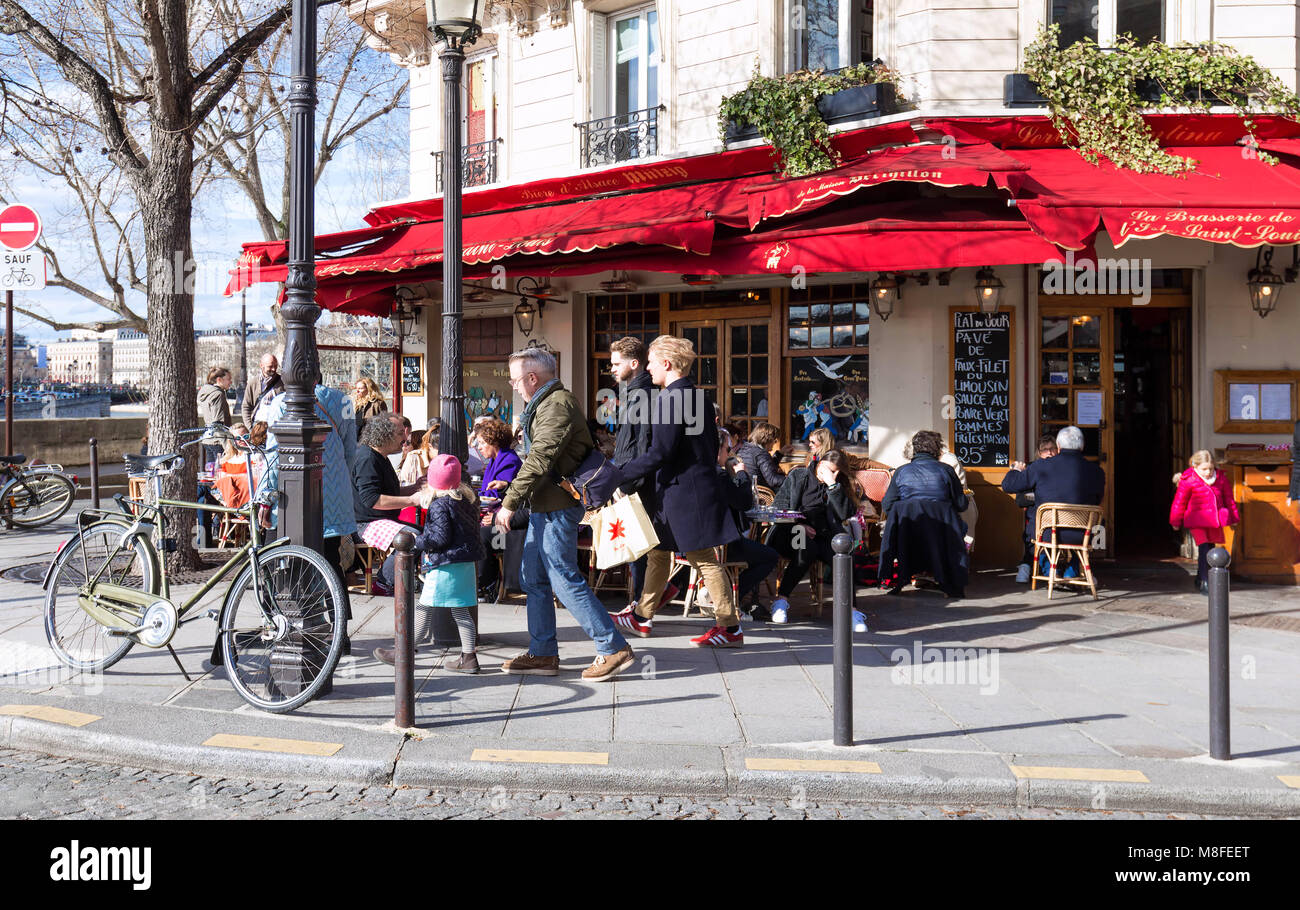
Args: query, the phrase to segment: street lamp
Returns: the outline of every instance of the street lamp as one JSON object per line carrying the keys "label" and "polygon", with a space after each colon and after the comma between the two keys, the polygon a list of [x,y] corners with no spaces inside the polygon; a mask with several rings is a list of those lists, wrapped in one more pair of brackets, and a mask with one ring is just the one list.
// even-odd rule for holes
{"label": "street lamp", "polygon": [[286,341],[281,371],[285,389],[285,413],[272,428],[278,440],[280,493],[279,532],[292,541],[320,552],[323,548],[322,446],[330,427],[316,416],[315,388],[321,376],[314,329],[321,310],[314,300],[317,284],[314,273],[314,198],[317,19],[317,0],[293,0],[291,85],[288,98],[290,119],[290,207],[286,291],[281,310],[286,325]]}
{"label": "street lamp", "polygon": [[442,179],[443,197],[443,344],[440,407],[441,424],[439,450],[467,462],[468,452],[464,409],[462,325],[462,233],[460,123],[460,88],[465,48],[473,44],[481,33],[479,21],[479,0],[426,0],[427,26],[434,39],[442,45],[439,54],[443,84]]}
{"label": "street lamp", "polygon": [[887,321],[890,315],[894,312],[895,306],[901,295],[902,280],[898,277],[882,273],[878,278],[871,282],[870,287],[872,306],[877,316],[883,321]]}

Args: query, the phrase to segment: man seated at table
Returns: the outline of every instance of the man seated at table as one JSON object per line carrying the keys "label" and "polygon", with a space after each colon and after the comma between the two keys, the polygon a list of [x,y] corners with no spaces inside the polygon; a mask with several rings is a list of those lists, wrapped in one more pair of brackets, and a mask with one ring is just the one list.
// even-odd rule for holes
{"label": "man seated at table", "polygon": [[[1036,509],[1046,503],[1061,503],[1085,505],[1099,505],[1103,500],[1106,473],[1095,463],[1087,460],[1083,455],[1084,439],[1082,431],[1076,426],[1067,426],[1058,432],[1056,439],[1057,454],[1045,457],[1041,447],[1039,459],[1027,467],[1024,462],[1015,462],[1002,480],[1001,489],[1009,493],[1033,492]],[[1082,544],[1084,533],[1083,529],[1061,529],[1057,538],[1060,543]],[[1063,573],[1066,578],[1076,577],[1077,571],[1072,563]]]}
{"label": "man seated at table", "polygon": [[[370,522],[386,519],[397,521],[402,508],[419,505],[417,493],[426,482],[423,477],[415,484],[401,486],[389,456],[401,450],[405,430],[400,420],[390,419],[395,415],[382,414],[365,422],[352,466],[352,479],[355,507],[355,516],[360,534]],[[395,556],[390,555],[378,571],[374,593],[390,595],[392,591]]]}
{"label": "man seated at table", "polygon": [[[1031,491],[1024,491],[1016,494],[1015,501],[1017,506],[1024,511],[1023,550],[1022,559],[1017,568],[1016,583],[1029,584],[1032,575],[1031,566],[1034,557],[1035,497]],[[1059,452],[1055,439],[1055,435],[1047,434],[1039,438],[1037,446],[1037,459],[1041,460],[1055,456]]]}

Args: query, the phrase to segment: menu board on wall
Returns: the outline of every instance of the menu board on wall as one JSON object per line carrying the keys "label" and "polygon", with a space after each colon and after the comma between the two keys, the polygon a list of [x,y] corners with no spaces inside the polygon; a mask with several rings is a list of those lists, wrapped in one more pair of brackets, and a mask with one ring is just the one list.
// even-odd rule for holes
{"label": "menu board on wall", "polygon": [[402,394],[406,396],[420,395],[423,391],[423,354],[404,354],[401,358],[401,376]]}
{"label": "menu board on wall", "polygon": [[990,314],[952,309],[952,399],[949,403],[951,450],[966,467],[1004,467],[1010,465],[1012,450],[1012,357],[1013,313],[1008,310]]}

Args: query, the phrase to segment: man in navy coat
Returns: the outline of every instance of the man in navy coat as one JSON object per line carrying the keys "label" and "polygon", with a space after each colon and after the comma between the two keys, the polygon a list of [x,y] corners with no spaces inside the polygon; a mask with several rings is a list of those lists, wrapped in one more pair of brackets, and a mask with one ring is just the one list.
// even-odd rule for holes
{"label": "man in navy coat", "polygon": [[661,543],[648,557],[642,595],[639,602],[612,616],[619,628],[645,638],[651,634],[653,617],[669,578],[673,551],[682,553],[701,577],[715,609],[716,624],[704,634],[691,640],[696,647],[734,648],[743,646],[743,635],[729,580],[712,548],[723,546],[742,536],[721,489],[716,468],[718,440],[712,405],[688,377],[696,355],[691,341],[662,334],[649,346],[647,368],[655,385],[663,389],[653,405],[650,449],[620,467],[625,482],[654,475],[655,503],[653,522]]}
{"label": "man in navy coat", "polygon": [[[1022,462],[1015,462],[1002,480],[1001,489],[1008,493],[1033,492],[1036,504],[1040,506],[1045,503],[1065,503],[1087,505],[1098,505],[1102,503],[1105,486],[1105,473],[1099,465],[1086,459],[1083,454],[1084,442],[1082,431],[1078,427],[1066,426],[1057,435],[1058,454],[1050,458],[1041,458],[1027,466]],[[1083,531],[1079,529],[1063,529],[1059,534],[1059,540],[1064,543],[1079,544],[1083,539]]]}

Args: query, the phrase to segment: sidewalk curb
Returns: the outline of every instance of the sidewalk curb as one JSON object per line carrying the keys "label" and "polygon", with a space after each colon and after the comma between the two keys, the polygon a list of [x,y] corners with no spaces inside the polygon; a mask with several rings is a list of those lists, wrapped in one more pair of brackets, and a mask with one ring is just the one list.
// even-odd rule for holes
{"label": "sidewalk curb", "polygon": [[133,736],[76,729],[56,729],[43,722],[22,717],[6,717],[0,729],[0,748],[42,752],[69,758],[162,771],[181,772],[207,777],[224,777],[305,782],[330,781],[368,786],[389,784],[393,762],[343,757],[317,757],[157,742]]}
{"label": "sidewalk curb", "polygon": [[[212,777],[313,783],[323,781],[348,785],[484,790],[502,786],[519,791],[570,792],[607,795],[754,798],[783,802],[818,801],[946,806],[976,806],[1160,812],[1265,817],[1300,817],[1300,791],[1242,787],[1166,787],[1133,783],[1107,783],[1101,800],[1097,786],[1087,782],[978,777],[941,779],[915,776],[779,771],[773,772],[729,771],[721,750],[718,768],[639,768],[626,766],[474,762],[461,759],[402,759],[400,749],[412,743],[393,741],[393,759],[306,756],[155,742],[138,736],[54,727],[39,720],[0,716],[0,748],[31,751],[89,761]],[[729,758],[741,757],[745,753],[733,750]]]}

